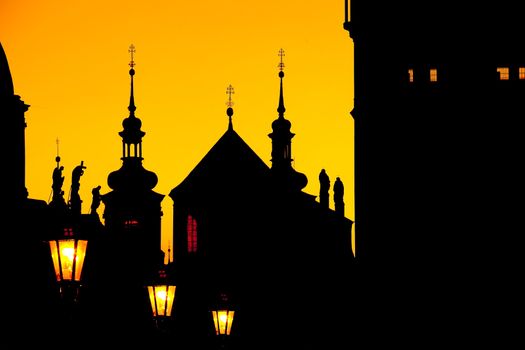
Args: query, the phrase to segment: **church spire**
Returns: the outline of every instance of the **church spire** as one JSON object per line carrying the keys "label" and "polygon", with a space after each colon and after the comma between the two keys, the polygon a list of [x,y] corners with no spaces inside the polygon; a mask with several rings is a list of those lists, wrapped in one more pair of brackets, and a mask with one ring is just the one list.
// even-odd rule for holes
{"label": "church spire", "polygon": [[142,137],[146,134],[141,129],[142,121],[135,116],[136,108],[134,98],[134,84],[135,66],[134,55],[136,51],[133,44],[129,46],[129,51],[131,58],[129,65],[130,85],[129,116],[122,121],[123,130],[118,133],[122,138],[122,153],[123,167],[108,176],[108,185],[113,189],[132,189],[136,190],[144,188],[150,190],[154,188],[158,180],[156,174],[143,168],[142,163]]}
{"label": "church spire", "polygon": [[130,102],[128,108],[130,112],[130,117],[133,116],[134,118],[136,108],[134,102],[134,93],[133,78],[135,74],[134,65],[135,67],[134,56],[135,51],[135,47],[132,43],[127,51],[131,54],[131,59],[129,64],[130,68],[129,72],[131,80],[130,98]]}
{"label": "church spire", "polygon": [[280,92],[278,109],[277,110],[279,114],[279,118],[284,118],[284,113],[286,110],[284,105],[283,88],[284,68],[283,57],[285,56],[284,51],[281,47],[278,54],[280,57],[280,62],[278,66],[279,67],[280,87]]}
{"label": "church spire", "polygon": [[284,114],[285,110],[283,92],[284,65],[283,60],[284,54],[284,50],[280,49],[278,54],[280,57],[279,69],[280,87],[279,102],[277,110],[278,114],[278,118],[272,122],[272,126],[273,132],[268,135],[272,140],[272,168],[284,169],[285,168],[291,168],[291,164],[292,160],[291,155],[291,140],[294,136],[294,134],[290,132],[291,122],[284,118]]}
{"label": "church spire", "polygon": [[129,112],[129,116],[124,119],[122,123],[124,130],[119,133],[123,140],[123,160],[134,158],[135,159],[142,159],[142,137],[146,134],[141,129],[141,120],[135,116],[136,107],[134,100],[134,80],[135,70],[134,68],[135,64],[134,60],[135,46],[131,44],[128,51],[131,56],[131,60],[129,64],[130,68],[129,72],[130,78],[130,100],[128,108]]}
{"label": "church spire", "polygon": [[278,118],[272,122],[272,132],[268,135],[272,140],[272,154],[271,152],[272,171],[280,180],[290,188],[300,190],[305,187],[307,183],[307,179],[305,175],[294,170],[292,166],[291,141],[295,134],[290,131],[291,127],[291,122],[284,117],[285,112],[283,87],[284,69],[284,65],[283,58],[285,54],[283,49],[280,49],[278,54],[280,58],[279,69],[280,87],[278,109],[277,107]]}
{"label": "church spire", "polygon": [[5,96],[10,96],[14,95],[14,89],[13,82],[11,74],[8,63],[7,57],[5,53],[1,43],[0,44],[0,97]]}

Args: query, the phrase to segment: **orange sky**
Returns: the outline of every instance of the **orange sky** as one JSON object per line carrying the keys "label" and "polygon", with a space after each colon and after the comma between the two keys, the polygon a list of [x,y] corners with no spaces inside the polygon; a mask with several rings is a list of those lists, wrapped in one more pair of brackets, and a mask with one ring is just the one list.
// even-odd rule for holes
{"label": "orange sky", "polygon": [[50,200],[52,171],[55,166],[56,139],[60,139],[60,153],[65,176],[64,189],[67,196],[73,168],[81,162],[87,167],[81,181],[82,212],[89,212],[92,188],[101,185],[101,193],[108,193],[107,174],[120,168],[122,120],[128,116],[129,88],[128,46],[132,43],[136,46],[135,102],[137,107],[136,116],[142,120],[144,167],[158,174],[159,181],[154,190],[167,196],[163,202],[163,250],[167,249],[172,233],[172,200],[166,195],[191,171],[227,129],[226,88],[230,83],[235,87],[233,127],[263,161],[270,165],[271,140],[267,136],[271,131],[271,122],[277,118],[279,48],[285,49],[284,95],[286,110],[285,117],[292,122],[292,153],[295,169],[307,175],[309,182],[304,192],[318,195],[318,172],[324,167],[333,182],[340,176],[345,186],[346,217],[354,219],[353,119],[348,115],[353,106],[353,46],[347,32],[343,30],[344,1],[272,0],[259,1],[231,0],[214,1],[132,0],[46,0],[0,0],[0,39],[9,60],[16,93],[31,107],[26,114],[26,183],[31,198]]}

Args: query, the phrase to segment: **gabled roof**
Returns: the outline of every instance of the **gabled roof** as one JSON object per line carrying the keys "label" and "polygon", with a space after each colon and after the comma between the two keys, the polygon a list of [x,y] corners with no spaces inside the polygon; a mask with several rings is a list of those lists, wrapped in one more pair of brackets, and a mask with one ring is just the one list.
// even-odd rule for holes
{"label": "gabled roof", "polygon": [[219,186],[227,186],[233,184],[237,186],[244,186],[250,184],[257,187],[259,181],[269,181],[270,169],[264,162],[232,128],[229,128],[183,181],[170,192],[170,197],[174,198],[179,193],[195,190],[203,190]]}

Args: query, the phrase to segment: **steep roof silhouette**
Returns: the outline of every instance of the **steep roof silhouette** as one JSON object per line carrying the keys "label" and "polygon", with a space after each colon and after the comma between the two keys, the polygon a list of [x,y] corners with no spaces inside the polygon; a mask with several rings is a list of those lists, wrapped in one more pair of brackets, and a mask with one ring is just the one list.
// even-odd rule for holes
{"label": "steep roof silhouette", "polygon": [[7,58],[5,52],[1,43],[0,44],[0,96],[9,96],[14,95],[14,87],[12,78]]}
{"label": "steep roof silhouette", "polygon": [[170,197],[176,196],[179,193],[190,191],[194,188],[208,188],[234,183],[247,185],[248,181],[251,185],[256,186],[257,179],[268,178],[270,169],[262,160],[248,145],[231,126],[228,129],[184,180],[170,192]]}

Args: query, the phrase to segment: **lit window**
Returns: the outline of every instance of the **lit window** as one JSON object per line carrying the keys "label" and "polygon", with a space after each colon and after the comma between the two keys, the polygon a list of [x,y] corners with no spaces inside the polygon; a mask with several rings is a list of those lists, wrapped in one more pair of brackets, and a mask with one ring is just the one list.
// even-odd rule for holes
{"label": "lit window", "polygon": [[124,228],[127,229],[132,229],[138,227],[139,223],[138,220],[134,219],[127,219],[125,220],[124,221]]}
{"label": "lit window", "polygon": [[197,222],[195,218],[194,218],[190,215],[188,215],[187,222],[187,235],[188,251],[189,253],[193,253],[197,252]]}
{"label": "lit window", "polygon": [[413,83],[414,81],[414,70],[412,69],[408,69],[408,78],[410,83]]}
{"label": "lit window", "polygon": [[64,235],[65,237],[69,237],[73,236],[73,229],[71,227],[68,227],[64,228]]}
{"label": "lit window", "polygon": [[524,80],[525,78],[525,67],[519,67],[519,78],[520,80]]}
{"label": "lit window", "polygon": [[433,82],[437,82],[438,78],[437,80],[437,69],[433,68],[431,69],[430,70],[430,81]]}
{"label": "lit window", "polygon": [[498,67],[497,70],[498,73],[499,71],[499,79],[502,80],[509,80],[509,68],[507,67]]}

